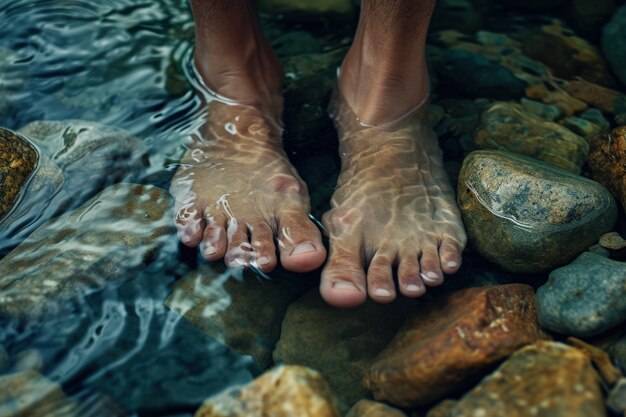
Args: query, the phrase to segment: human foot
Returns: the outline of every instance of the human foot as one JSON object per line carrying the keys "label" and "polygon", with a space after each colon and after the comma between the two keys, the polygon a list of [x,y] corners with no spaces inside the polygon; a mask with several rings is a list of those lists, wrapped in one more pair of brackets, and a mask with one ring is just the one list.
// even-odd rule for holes
{"label": "human foot", "polygon": [[350,107],[339,94],[335,94],[330,110],[338,131],[342,168],[337,187],[332,199],[332,208],[322,219],[330,237],[330,255],[322,274],[321,295],[329,304],[339,307],[353,307],[365,301],[367,295],[375,301],[383,303],[392,301],[396,295],[392,269],[397,264],[398,287],[401,293],[409,298],[424,295],[427,286],[441,285],[444,275],[456,272],[461,264],[461,253],[466,243],[466,237],[452,189],[443,166],[442,155],[436,136],[426,121],[426,105],[384,129],[361,125]]}
{"label": "human foot", "polygon": [[318,268],[327,256],[318,229],[308,216],[310,208],[307,188],[290,163],[281,146],[280,138],[282,130],[278,121],[271,116],[281,112],[263,111],[251,105],[229,104],[214,100],[209,105],[202,139],[194,138],[176,173],[170,190],[176,201],[176,223],[180,241],[188,247],[200,246],[201,253],[208,260],[214,261],[223,258],[229,267],[253,266],[264,272],[272,271],[277,262],[274,238],[278,244],[281,264],[287,269],[296,272],[305,272]]}

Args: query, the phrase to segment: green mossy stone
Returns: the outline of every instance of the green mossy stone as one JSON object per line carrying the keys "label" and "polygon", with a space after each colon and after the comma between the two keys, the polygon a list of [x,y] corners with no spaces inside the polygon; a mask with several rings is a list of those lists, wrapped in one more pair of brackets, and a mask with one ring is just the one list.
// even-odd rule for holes
{"label": "green mossy stone", "polygon": [[39,154],[35,147],[23,136],[4,128],[0,128],[0,219],[4,218],[12,209],[16,203],[24,187],[28,180],[34,172],[37,166],[39,158]]}

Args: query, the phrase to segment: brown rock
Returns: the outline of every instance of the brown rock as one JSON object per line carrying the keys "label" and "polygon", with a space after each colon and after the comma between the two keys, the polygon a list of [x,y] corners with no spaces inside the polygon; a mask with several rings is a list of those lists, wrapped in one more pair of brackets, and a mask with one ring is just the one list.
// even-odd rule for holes
{"label": "brown rock", "polygon": [[281,366],[268,371],[247,385],[231,388],[222,393],[208,399],[196,413],[194,417],[339,417],[339,413],[334,403],[334,399],[328,386],[318,372],[308,368],[297,366]]}
{"label": "brown rock", "polygon": [[620,92],[604,87],[582,79],[577,79],[563,84],[565,89],[572,97],[573,97],[601,110],[606,113],[615,113],[617,101],[624,97]]}
{"label": "brown rock", "polygon": [[598,135],[590,141],[590,150],[588,158],[588,163],[593,179],[606,186],[626,210],[626,126],[621,126],[614,129],[607,134]]}
{"label": "brown rock", "polygon": [[272,351],[280,336],[281,325],[287,306],[307,288],[301,279],[280,279],[285,277],[275,276],[270,280],[263,279],[246,270],[227,269],[222,265],[205,265],[186,276],[175,284],[172,292],[165,303],[168,308],[182,315],[196,327],[240,354],[251,355],[260,367],[269,367],[272,362]]}
{"label": "brown rock", "polygon": [[589,344],[579,339],[570,336],[567,340],[568,343],[577,348],[582,352],[585,353],[598,372],[604,383],[610,386],[615,385],[622,375],[620,370],[613,365],[607,352],[599,348]]}
{"label": "brown rock", "polygon": [[364,399],[357,402],[348,412],[345,417],[406,417],[405,413],[395,408],[389,406],[385,404],[374,401]]}
{"label": "brown rock", "polygon": [[37,150],[31,145],[29,141],[20,135],[7,129],[0,128],[0,220],[9,213],[16,202],[24,185],[30,177],[37,165],[39,155]]}
{"label": "brown rock", "polygon": [[548,342],[540,342],[516,352],[492,374],[483,379],[479,385],[456,402],[447,401],[429,412],[426,417],[525,417],[529,416],[544,417],[604,417],[606,413],[598,378],[586,355],[577,349],[560,343]]}
{"label": "brown rock", "polygon": [[428,404],[450,393],[478,377],[492,365],[505,358],[520,347],[549,337],[538,328],[533,290],[530,286],[518,284],[466,289],[450,294],[426,304],[420,304],[407,321],[396,337],[374,362],[365,377],[364,385],[373,392],[376,399],[384,400],[400,406],[412,406]]}

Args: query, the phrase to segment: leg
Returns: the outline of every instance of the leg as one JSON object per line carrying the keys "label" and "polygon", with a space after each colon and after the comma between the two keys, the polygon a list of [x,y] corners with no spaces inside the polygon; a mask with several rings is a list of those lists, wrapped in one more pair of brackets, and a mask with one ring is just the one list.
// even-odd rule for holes
{"label": "leg", "polygon": [[434,7],[434,0],[363,0],[358,30],[352,46],[342,66],[338,88],[331,104],[331,113],[339,134],[342,169],[332,203],[332,209],[323,218],[330,235],[330,256],[322,275],[321,293],[328,303],[341,307],[350,307],[362,303],[368,295],[377,302],[390,302],[396,295],[392,272],[393,265],[398,265],[398,285],[401,293],[409,297],[418,297],[426,291],[426,287],[442,284],[444,274],[458,271],[466,238],[452,189],[446,174],[436,136],[426,122],[428,78],[425,60],[425,41],[428,23]]}
{"label": "leg", "polygon": [[183,244],[191,247],[200,246],[202,255],[209,260],[225,259],[227,266],[255,266],[265,272],[272,270],[277,262],[274,240],[278,243],[281,264],[287,269],[299,272],[308,271],[320,267],[326,255],[318,229],[308,217],[310,208],[307,188],[290,163],[281,146],[282,72],[278,59],[263,36],[252,2],[247,0],[191,0],[196,27],[195,67],[208,89],[206,121],[201,132],[194,138],[172,182],[171,191],[176,200],[176,221],[179,237]]}

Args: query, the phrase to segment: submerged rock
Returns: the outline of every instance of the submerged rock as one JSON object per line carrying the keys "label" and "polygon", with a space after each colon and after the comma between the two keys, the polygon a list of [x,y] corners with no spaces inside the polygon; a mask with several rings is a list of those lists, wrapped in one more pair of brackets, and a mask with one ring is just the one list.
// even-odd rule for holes
{"label": "submerged rock", "polygon": [[4,217],[11,211],[27,181],[35,170],[38,163],[39,156],[37,151],[27,139],[20,135],[7,129],[0,128],[0,220]]}
{"label": "submerged rock", "polygon": [[351,0],[259,0],[259,7],[261,10],[275,14],[282,14],[295,20],[319,19],[321,17],[329,18],[335,20],[348,20],[355,16],[357,11],[356,4]]}
{"label": "submerged rock", "polygon": [[383,305],[369,301],[357,308],[348,310],[339,310],[330,306],[321,299],[318,289],[313,289],[288,307],[286,316],[283,321],[281,335],[274,354],[275,361],[312,367],[322,374],[338,397],[340,408],[343,413],[358,400],[369,396],[361,385],[363,374],[377,354],[389,343],[402,323],[405,316],[399,302]]}
{"label": "submerged rock", "polygon": [[482,115],[480,127],[475,134],[475,141],[481,148],[506,150],[516,153],[533,157],[553,164],[574,173],[579,173],[585,162],[589,146],[586,140],[560,125],[546,120],[524,111],[522,107],[514,104],[501,102],[492,104]]}
{"label": "submerged rock", "polygon": [[608,191],[597,183],[540,161],[507,152],[493,151],[475,151],[465,159],[458,182],[458,202],[471,245],[484,257],[509,271],[530,273],[547,271],[569,262],[597,241],[601,235],[611,230],[617,218],[617,208],[614,200]]}
{"label": "submerged rock", "polygon": [[165,302],[166,306],[175,312],[182,315],[200,330],[239,353],[252,356],[260,367],[269,367],[272,363],[272,351],[280,336],[281,323],[288,305],[308,287],[302,280],[274,278],[266,279],[255,275],[248,270],[232,269],[211,265],[201,267],[183,278],[175,284],[172,292]]}
{"label": "submerged rock", "polygon": [[621,203],[623,208],[626,210],[626,126],[621,126],[614,129],[607,134],[600,135],[592,139],[590,143],[590,150],[588,158],[588,163],[593,179],[599,182],[608,188],[611,192]]}
{"label": "submerged rock", "polygon": [[621,378],[610,391],[607,400],[607,404],[614,412],[626,414],[626,378]]}
{"label": "submerged rock", "polygon": [[406,417],[406,413],[382,403],[363,399],[357,402],[348,412],[345,417]]}
{"label": "submerged rock", "polygon": [[560,333],[582,337],[597,335],[626,321],[626,262],[615,261],[593,253],[585,252],[570,264],[555,270],[551,273],[548,282],[537,291],[537,306],[539,321],[544,328]]}
{"label": "submerged rock", "polygon": [[339,417],[333,396],[328,386],[319,373],[311,369],[299,366],[281,366],[266,372],[247,385],[233,387],[222,393],[207,399],[193,417],[262,417],[266,416],[277,417]]}
{"label": "submerged rock", "polygon": [[506,357],[520,347],[549,337],[537,326],[533,289],[529,286],[521,284],[507,285],[465,289],[417,306],[395,338],[372,364],[364,379],[364,386],[374,392],[374,398],[402,406],[426,405],[471,383],[485,372],[494,364]]}
{"label": "submerged rock", "polygon": [[623,5],[613,16],[610,22],[603,28],[602,42],[602,46],[605,57],[609,62],[613,71],[624,85],[626,85],[626,5]]}
{"label": "submerged rock", "polygon": [[426,417],[526,417],[530,415],[540,417],[605,417],[606,412],[598,378],[588,358],[579,350],[560,343],[548,342],[539,342],[516,352],[492,374],[484,378],[481,383],[457,401],[446,401],[429,412]]}
{"label": "submerged rock", "polygon": [[132,184],[119,184],[108,188],[77,209],[44,223],[7,256],[0,260],[0,315],[35,316],[52,313],[62,307],[61,300],[79,296],[104,286],[109,281],[130,279],[135,272],[143,268],[151,255],[169,239],[174,239],[172,216],[168,209],[171,203],[168,192],[157,187]]}

